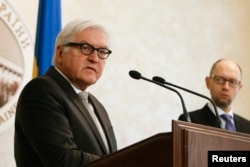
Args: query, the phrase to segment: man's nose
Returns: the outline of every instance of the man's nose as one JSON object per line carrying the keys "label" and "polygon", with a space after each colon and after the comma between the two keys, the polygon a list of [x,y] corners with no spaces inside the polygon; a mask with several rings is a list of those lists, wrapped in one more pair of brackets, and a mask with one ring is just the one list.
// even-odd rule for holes
{"label": "man's nose", "polygon": [[94,50],[93,53],[91,53],[88,57],[89,60],[96,61],[96,63],[99,59],[98,52],[97,50]]}
{"label": "man's nose", "polygon": [[230,84],[228,80],[227,80],[222,84],[223,86],[223,87],[228,89],[230,86]]}

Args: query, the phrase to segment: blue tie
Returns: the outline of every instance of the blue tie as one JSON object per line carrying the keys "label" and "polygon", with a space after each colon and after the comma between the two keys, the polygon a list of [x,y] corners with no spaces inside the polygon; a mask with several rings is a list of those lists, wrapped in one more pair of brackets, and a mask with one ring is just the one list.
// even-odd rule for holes
{"label": "blue tie", "polygon": [[222,119],[224,119],[226,123],[225,128],[226,130],[235,131],[236,131],[236,129],[234,123],[232,121],[232,116],[228,114],[224,114],[220,115]]}

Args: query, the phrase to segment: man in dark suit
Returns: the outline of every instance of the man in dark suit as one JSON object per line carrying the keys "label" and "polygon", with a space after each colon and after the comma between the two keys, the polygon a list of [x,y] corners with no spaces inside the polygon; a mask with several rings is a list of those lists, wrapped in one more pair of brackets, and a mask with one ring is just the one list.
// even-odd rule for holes
{"label": "man in dark suit", "polygon": [[[95,83],[100,78],[104,68],[106,59],[112,53],[108,48],[108,35],[104,28],[100,25],[91,21],[76,20],[69,23],[65,27],[59,34],[57,38],[53,61],[54,66],[50,67],[45,75],[36,78],[31,81],[25,86],[20,95],[16,109],[15,130],[15,140],[14,151],[16,163],[18,167],[26,167],[30,166],[39,167],[50,167],[54,166],[67,167],[79,167],[87,164],[101,157],[118,150],[114,133],[108,114],[103,106],[92,94],[87,92],[87,88]],[[88,94],[87,100],[89,104],[84,105],[81,98],[78,94]],[[91,115],[90,111],[94,111],[94,115]]]}
{"label": "man in dark suit", "polygon": [[[222,117],[223,113],[228,115],[233,118],[229,121],[234,127],[233,131],[245,133],[250,133],[250,121],[236,114],[233,110],[232,103],[238,93],[242,87],[242,82],[241,84],[242,76],[242,71],[239,65],[233,61],[228,59],[220,59],[214,63],[211,69],[210,74],[205,80],[206,81],[206,85],[210,92],[211,98],[215,104],[217,109],[220,116],[220,120],[222,124],[222,127],[218,123],[216,119],[215,112],[212,104],[210,103],[206,104],[203,108],[190,112],[189,112],[192,123],[196,123],[205,125],[215,127],[222,128],[226,129],[227,123]],[[178,119],[184,121],[186,120],[183,114]]]}

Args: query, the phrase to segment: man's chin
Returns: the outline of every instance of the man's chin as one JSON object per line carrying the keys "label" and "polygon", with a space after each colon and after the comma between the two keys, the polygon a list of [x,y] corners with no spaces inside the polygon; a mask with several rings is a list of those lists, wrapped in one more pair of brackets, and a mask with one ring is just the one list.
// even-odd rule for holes
{"label": "man's chin", "polygon": [[221,108],[228,108],[229,107],[231,103],[229,101],[225,100],[219,102],[217,104],[215,104]]}
{"label": "man's chin", "polygon": [[89,83],[87,84],[92,85],[96,83],[98,79],[96,78],[91,78],[87,80],[86,83]]}

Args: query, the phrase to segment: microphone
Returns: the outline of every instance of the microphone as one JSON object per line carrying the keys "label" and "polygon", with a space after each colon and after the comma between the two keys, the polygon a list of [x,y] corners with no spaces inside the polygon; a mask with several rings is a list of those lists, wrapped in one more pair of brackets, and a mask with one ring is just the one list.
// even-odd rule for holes
{"label": "microphone", "polygon": [[223,127],[220,119],[219,116],[217,109],[213,101],[208,97],[198,93],[185,88],[179,86],[165,81],[166,80],[158,76],[155,76],[151,79],[154,81],[164,84],[172,86],[183,90],[192,94],[199,96],[208,100],[211,102],[214,108],[217,122],[218,124],[221,128]]}
{"label": "microphone", "polygon": [[130,70],[132,71],[129,71],[129,75],[134,79],[138,79],[136,80],[142,79],[147,81],[158,85],[170,90],[175,92],[180,97],[183,110],[183,113],[185,117],[187,122],[191,122],[191,119],[188,112],[187,112],[185,104],[183,99],[180,93],[176,90],[170,87],[166,86],[160,82],[148,79],[144,77],[138,72],[134,70]]}

